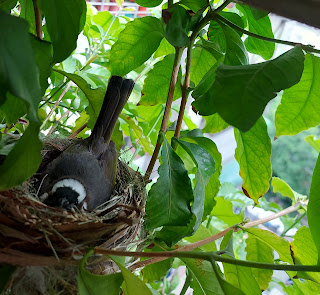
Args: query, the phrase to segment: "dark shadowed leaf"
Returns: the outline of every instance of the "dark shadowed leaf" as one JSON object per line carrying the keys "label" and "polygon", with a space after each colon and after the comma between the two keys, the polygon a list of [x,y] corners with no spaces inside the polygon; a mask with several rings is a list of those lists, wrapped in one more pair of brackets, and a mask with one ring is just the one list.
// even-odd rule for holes
{"label": "dark shadowed leaf", "polygon": [[110,54],[110,59],[108,65],[108,67],[113,75],[118,75],[123,76],[141,65],[150,58],[153,53],[155,52],[164,36],[164,30],[162,22],[154,17],[148,16],[141,18],[136,18],[134,21],[127,23],[125,28],[119,35],[119,37],[112,47]]}
{"label": "dark shadowed leaf", "polygon": [[312,180],[309,197],[308,209],[307,213],[309,226],[312,237],[317,249],[318,253],[318,263],[319,265],[320,241],[320,216],[319,212],[320,208],[320,200],[319,196],[320,186],[320,158],[318,155],[318,159],[313,173]]}
{"label": "dark shadowed leaf", "polygon": [[17,0],[0,0],[0,9],[9,13],[10,13],[10,10],[14,8],[16,6],[17,2]]}
{"label": "dark shadowed leaf", "polygon": [[161,154],[162,163],[158,169],[159,177],[156,183],[151,188],[146,206],[147,222],[147,227],[150,229],[165,225],[172,226],[183,226],[187,225],[191,217],[191,208],[190,204],[193,199],[193,194],[190,180],[182,161],[169,144],[164,136],[163,137],[164,142],[163,144]]}
{"label": "dark shadowed leaf", "polygon": [[277,132],[276,136],[285,135],[294,135],[302,131],[310,128],[319,125],[320,121],[320,106],[319,102],[320,96],[320,58],[307,53],[305,58],[304,69],[301,79],[296,85],[284,91],[281,101],[281,103],[278,107],[276,112],[275,121]]}
{"label": "dark shadowed leaf", "polygon": [[16,267],[11,265],[1,264],[0,267],[0,292],[3,292],[5,287],[7,283],[10,279],[12,275],[16,269]]}
{"label": "dark shadowed leaf", "polygon": [[67,58],[77,46],[77,40],[79,34],[83,28],[85,22],[86,6],[86,0],[70,0],[66,1],[62,0],[40,0],[40,6],[45,16],[48,33],[53,44],[53,58],[55,62],[60,62]]}
{"label": "dark shadowed leaf", "polygon": [[170,14],[170,18],[167,24],[165,32],[165,37],[172,46],[179,47],[183,47],[187,46],[190,41],[188,35],[191,18],[187,11],[183,7],[179,5],[174,5],[173,7],[166,11],[166,13]]}
{"label": "dark shadowed leaf", "polygon": [[219,24],[211,20],[209,28],[208,39],[216,43],[220,46],[220,50],[225,53],[224,63],[228,65],[248,65],[248,55],[244,45],[238,33],[234,30],[228,26],[223,24]]}
{"label": "dark shadowed leaf", "polygon": [[[268,15],[266,15],[257,19],[253,14],[252,8],[246,5],[237,5],[240,9],[246,16],[248,23],[248,29],[249,31],[258,35],[270,38],[274,38],[272,30],[271,22]],[[270,59],[273,55],[275,48],[275,43],[262,40],[255,38],[249,36],[245,41],[246,48],[249,52],[260,55],[262,57],[266,60]]]}
{"label": "dark shadowed leaf", "polygon": [[[142,91],[142,96],[140,100],[139,104],[144,105],[151,105],[162,104],[166,102],[171,78],[171,73],[173,68],[174,58],[173,54],[168,55],[162,60],[155,64],[154,68],[147,74]],[[181,97],[181,88],[180,86],[182,73],[180,68],[179,72],[176,85],[173,99],[175,100]]]}
{"label": "dark shadowed leaf", "polygon": [[235,153],[235,157],[240,166],[240,175],[243,180],[243,184],[242,186],[247,196],[254,200],[257,205],[258,199],[264,195],[269,189],[269,182],[272,176],[271,161],[271,142],[267,130],[267,126],[262,116],[253,127],[248,132],[242,132],[236,129],[234,130],[237,147]]}
{"label": "dark shadowed leaf", "polygon": [[216,112],[228,123],[236,127],[242,131],[246,131],[251,128],[262,114],[267,103],[276,96],[276,93],[292,86],[299,82],[303,70],[304,54],[300,47],[295,47],[277,58],[273,60],[257,64],[240,66],[228,66],[221,63],[216,72],[216,78],[210,89],[207,93],[196,100],[193,104],[198,111],[203,115],[210,115]]}
{"label": "dark shadowed leaf", "polygon": [[26,20],[29,24],[29,32],[33,34],[34,35],[36,35],[36,26],[35,17],[33,0],[21,0],[20,2],[19,0],[20,6],[20,13],[19,17],[20,17]]}
{"label": "dark shadowed leaf", "polygon": [[[223,11],[219,13],[221,16],[227,19],[233,23],[234,24],[238,26],[243,29],[245,28],[245,25],[243,19],[239,14],[228,11]],[[239,34],[240,38],[243,34],[243,33],[239,31],[235,31]]]}

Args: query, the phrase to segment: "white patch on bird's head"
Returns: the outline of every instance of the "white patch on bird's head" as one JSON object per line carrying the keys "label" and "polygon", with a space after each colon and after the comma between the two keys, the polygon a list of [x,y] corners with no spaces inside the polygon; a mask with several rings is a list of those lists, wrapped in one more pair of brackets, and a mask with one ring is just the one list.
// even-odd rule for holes
{"label": "white patch on bird's head", "polygon": [[51,192],[53,193],[56,192],[57,189],[63,187],[69,187],[77,193],[79,194],[78,200],[78,204],[79,204],[85,199],[86,195],[86,191],[83,185],[77,180],[69,178],[66,178],[55,183],[52,188]]}

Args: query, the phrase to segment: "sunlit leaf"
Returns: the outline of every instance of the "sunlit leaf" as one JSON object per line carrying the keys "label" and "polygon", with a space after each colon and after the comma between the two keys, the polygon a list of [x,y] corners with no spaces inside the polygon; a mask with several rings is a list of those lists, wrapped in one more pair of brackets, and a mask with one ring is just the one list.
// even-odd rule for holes
{"label": "sunlit leaf", "polygon": [[179,3],[189,8],[194,12],[196,13],[199,10],[207,5],[208,5],[207,0],[180,0]]}
{"label": "sunlit leaf", "polygon": [[154,7],[159,5],[164,1],[162,0],[135,0],[136,3],[141,6],[148,7]]}
{"label": "sunlit leaf", "polygon": [[190,203],[193,199],[193,194],[190,180],[187,172],[184,167],[182,160],[178,156],[163,135],[164,142],[162,146],[161,156],[162,162],[158,170],[159,176],[158,180],[151,188],[146,205],[147,223],[148,228],[151,229],[165,225],[182,226],[187,225],[191,217],[191,208]]}
{"label": "sunlit leaf", "polygon": [[[168,55],[162,60],[156,63],[153,69],[147,74],[142,91],[142,96],[140,100],[139,104],[144,105],[151,105],[162,104],[166,102],[171,78],[171,74],[174,62],[174,55]],[[173,100],[175,100],[181,97],[181,88],[180,86],[182,73],[180,68],[178,75]]]}
{"label": "sunlit leaf", "polygon": [[[249,261],[254,261],[264,263],[274,263],[274,256],[272,248],[257,238],[250,234],[246,242],[246,259]],[[272,270],[252,268],[251,271],[253,275],[256,279],[259,285],[261,290],[266,290],[268,287],[272,277],[273,272]]]}
{"label": "sunlit leaf", "polygon": [[155,52],[164,36],[164,30],[162,22],[159,19],[149,16],[141,18],[137,18],[126,24],[125,28],[119,35],[118,39],[111,48],[110,55],[110,59],[108,65],[108,67],[113,75],[118,75],[123,76],[141,65]]}
{"label": "sunlit leaf", "polygon": [[319,139],[314,135],[310,135],[305,137],[305,141],[309,143],[319,154],[320,152],[320,139]]}
{"label": "sunlit leaf", "polygon": [[246,131],[251,128],[262,114],[267,103],[276,96],[276,92],[291,87],[299,81],[302,73],[304,57],[303,51],[299,47],[295,47],[277,58],[269,61],[257,64],[238,66],[234,66],[220,65],[216,72],[216,78],[210,89],[205,96],[201,96],[192,105],[203,115],[210,115],[216,112],[228,123],[236,127],[242,131]]}
{"label": "sunlit leaf", "polygon": [[277,177],[273,177],[272,179],[272,183],[271,184],[273,188],[273,192],[275,193],[279,193],[284,196],[287,197],[289,197],[292,201],[294,203],[303,198],[303,196],[295,191],[283,180]]}
{"label": "sunlit leaf", "polygon": [[223,130],[227,128],[230,125],[224,121],[218,113],[215,113],[215,114],[208,116],[204,117],[206,124],[203,130],[203,132],[208,133],[218,133]]}
{"label": "sunlit leaf", "polygon": [[288,89],[284,91],[281,101],[281,103],[278,107],[275,117],[275,121],[277,132],[276,136],[285,135],[293,135],[309,128],[320,124],[320,106],[319,102],[320,98],[320,58],[307,53],[305,58],[304,69],[300,82]]}
{"label": "sunlit leaf", "polygon": [[85,22],[86,6],[86,0],[70,0],[66,1],[62,0],[40,0],[40,7],[44,14],[49,35],[53,44],[53,57],[55,62],[60,62],[67,58],[77,46],[78,35],[83,28]]}
{"label": "sunlit leaf", "polygon": [[[190,243],[194,243],[209,237],[213,235],[212,234],[209,229],[208,229],[203,225],[201,224],[197,230],[192,236],[184,238],[184,240],[185,240]],[[217,251],[217,247],[216,246],[215,241],[213,241],[198,248],[206,252]]]}
{"label": "sunlit leaf", "polygon": [[240,171],[239,173],[244,182],[242,186],[244,191],[247,196],[254,200],[257,205],[258,199],[264,195],[269,189],[269,181],[271,178],[272,173],[271,164],[271,142],[267,130],[267,126],[262,116],[253,127],[248,132],[242,132],[236,129],[234,130],[237,147],[235,153],[235,157],[240,166]]}
{"label": "sunlit leaf", "polygon": [[[318,261],[318,254],[317,249],[313,241],[309,228],[303,226],[298,230],[294,236],[294,240],[291,243],[291,249],[294,258],[295,264],[308,265],[317,265]],[[320,284],[320,274],[316,272],[298,272],[297,276],[300,278],[310,279]]]}

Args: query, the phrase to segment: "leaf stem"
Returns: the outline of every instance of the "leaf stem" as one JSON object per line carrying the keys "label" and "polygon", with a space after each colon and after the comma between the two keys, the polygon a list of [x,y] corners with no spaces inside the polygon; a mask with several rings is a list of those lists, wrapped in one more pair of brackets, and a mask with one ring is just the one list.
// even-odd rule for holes
{"label": "leaf stem", "polygon": [[35,17],[36,31],[37,37],[40,39],[42,39],[43,35],[42,28],[42,17],[41,12],[39,8],[39,0],[33,0],[33,5]]}
{"label": "leaf stem", "polygon": [[252,37],[269,42],[292,46],[298,46],[302,48],[304,50],[308,52],[320,53],[320,49],[315,49],[314,47],[310,45],[306,45],[299,43],[284,40],[266,37],[253,33],[242,28],[231,22],[225,18],[217,14],[213,13],[212,15],[212,19],[215,19],[218,23],[221,22],[238,31],[251,37]]}
{"label": "leaf stem", "polygon": [[152,172],[160,150],[161,144],[161,132],[165,133],[166,131],[169,120],[171,107],[178,74],[182,55],[184,48],[182,47],[176,47],[175,57],[173,67],[168,94],[164,113],[161,126],[159,131],[158,138],[156,145],[145,175],[145,180],[148,180]]}
{"label": "leaf stem", "polygon": [[296,225],[305,217],[307,213],[305,211],[301,216],[294,221],[289,227],[285,229],[281,235],[281,237],[284,237],[288,231],[294,227]]}

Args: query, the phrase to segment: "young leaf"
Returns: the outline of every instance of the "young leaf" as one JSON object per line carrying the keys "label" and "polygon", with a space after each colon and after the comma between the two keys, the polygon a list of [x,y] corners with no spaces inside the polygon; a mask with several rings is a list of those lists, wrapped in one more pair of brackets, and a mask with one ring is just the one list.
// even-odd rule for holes
{"label": "young leaf", "polygon": [[215,198],[216,204],[213,209],[211,213],[211,215],[216,217],[224,221],[227,225],[232,226],[239,223],[243,222],[244,216],[244,212],[242,211],[241,210],[240,214],[235,214],[233,211],[233,206],[231,202],[232,201],[226,200],[222,196],[221,198],[220,196]]}
{"label": "young leaf", "polygon": [[207,261],[200,260],[196,259],[181,259],[186,265],[188,269],[191,273],[193,279],[190,285],[194,292],[194,294],[201,295],[231,295],[229,294],[238,295],[245,295],[241,290],[224,280],[218,272],[213,270],[211,263]]}
{"label": "young leaf", "polygon": [[119,18],[113,18],[112,14],[108,11],[100,11],[96,14],[92,16],[92,21],[96,26],[92,25],[89,32],[92,38],[100,38],[102,37],[100,31],[97,26],[100,26],[102,29],[104,34],[108,33],[108,36],[117,37],[120,32],[122,28],[120,24]]}
{"label": "young leaf", "polygon": [[[174,55],[168,55],[162,60],[155,64],[154,68],[148,73],[143,85],[142,96],[139,103],[141,105],[151,105],[162,104],[166,102],[167,97],[170,83],[170,79],[174,61]],[[175,100],[181,97],[181,86],[180,88],[182,74],[180,69],[179,71],[176,85],[173,99]]]}
{"label": "young leaf", "polygon": [[217,61],[216,59],[209,51],[202,47],[196,47],[192,49],[192,55],[190,69],[190,77],[191,81],[193,81],[195,85],[198,85],[201,80],[204,76],[211,68]]}
{"label": "young leaf", "polygon": [[85,264],[87,260],[91,253],[85,255],[81,261],[79,266],[78,279],[78,283],[79,295],[88,295],[103,294],[108,289],[108,295],[118,295],[120,292],[120,288],[122,283],[124,279],[121,273],[116,273],[108,275],[96,275],[91,273],[84,268]]}
{"label": "young leaf", "polygon": [[208,39],[218,44],[220,48],[225,54],[224,63],[228,65],[248,65],[248,58],[247,52],[243,43],[238,33],[228,26],[223,24],[219,24],[211,20],[209,28]]}
{"label": "young leaf", "polygon": [[[244,14],[245,14],[248,21],[248,29],[249,31],[258,35],[270,38],[274,38],[271,23],[268,15],[266,15],[257,19],[253,14],[251,7],[246,5],[237,5]],[[262,40],[254,38],[249,36],[245,41],[246,47],[249,52],[260,55],[262,57],[266,60],[270,59],[273,55],[275,48],[275,43]]]}
{"label": "young leaf", "polygon": [[305,198],[307,197],[305,197],[295,191],[283,180],[277,177],[273,177],[272,179],[272,183],[271,184],[273,188],[273,192],[275,193],[279,193],[282,195],[291,199],[293,203],[295,203],[300,199],[304,197]]}
{"label": "young leaf", "polygon": [[[250,235],[246,241],[246,260],[259,262],[266,263],[274,263],[274,256],[272,248],[267,245],[263,242],[256,238],[252,235]],[[257,281],[259,285],[261,290],[266,290],[268,287],[271,280],[273,274],[272,270],[252,268],[251,271],[253,275]]]}
{"label": "young leaf", "polygon": [[63,71],[57,70],[53,70],[65,76],[75,83],[82,91],[85,95],[89,101],[89,105],[87,109],[87,113],[90,117],[88,125],[91,128],[93,128],[95,122],[99,114],[103,101],[105,94],[105,90],[100,87],[93,89],[90,86],[83,78],[76,74],[67,73]]}
{"label": "young leaf", "polygon": [[320,258],[319,260],[320,254],[319,256],[320,250],[320,216],[319,212],[320,208],[319,194],[320,188],[320,158],[318,155],[318,159],[313,173],[312,180],[309,197],[308,209],[307,213],[308,221],[309,226],[312,237],[317,249],[318,253],[318,265],[320,260]]}
{"label": "young leaf", "polygon": [[313,149],[315,149],[319,154],[320,152],[320,139],[319,139],[314,135],[309,135],[305,137],[305,141],[311,145]]}
{"label": "young leaf", "polygon": [[224,121],[218,113],[215,113],[215,114],[208,116],[204,117],[206,124],[203,130],[204,133],[218,133],[223,130],[227,128],[230,125]]}
{"label": "young leaf", "polygon": [[191,209],[190,204],[193,199],[193,194],[190,179],[182,161],[171,147],[164,136],[163,137],[164,142],[163,144],[161,154],[162,163],[158,169],[159,177],[156,183],[151,188],[146,206],[147,222],[147,227],[150,229],[165,225],[179,226],[183,226],[187,225],[191,217]]}
{"label": "young leaf", "polygon": [[150,289],[146,286],[144,282],[143,282],[126,268],[126,267],[119,263],[115,260],[120,270],[124,280],[123,288],[124,294],[129,295],[152,295],[152,293]]}
{"label": "young leaf", "polygon": [[289,264],[293,264],[292,256],[291,255],[289,242],[284,238],[280,237],[273,233],[267,230],[257,229],[259,228],[243,228],[247,233],[248,231],[249,236],[252,235],[252,237],[257,239],[266,245],[274,250],[279,254],[280,260],[284,262],[288,262]]}
{"label": "young leaf", "polygon": [[[295,264],[308,265],[317,265],[318,261],[318,254],[317,249],[312,239],[310,231],[307,227],[303,226],[298,230],[294,236],[294,240],[291,243],[291,249],[294,258]],[[303,278],[310,279],[320,284],[320,274],[315,272],[307,272],[309,273],[302,272],[298,272],[297,277]]]}
{"label": "young leaf", "polygon": [[40,6],[45,16],[47,28],[51,40],[53,45],[53,58],[55,62],[60,62],[67,58],[77,46],[78,35],[83,28],[85,22],[86,8],[86,0],[70,0],[66,1],[62,0],[40,0]]}
{"label": "young leaf", "polygon": [[269,190],[269,181],[272,175],[271,162],[271,142],[267,130],[267,126],[262,116],[248,132],[242,132],[236,129],[234,130],[237,147],[235,153],[235,157],[240,166],[240,171],[239,173],[244,182],[242,187],[245,193],[249,198],[253,199],[256,204],[258,204],[258,199],[264,195]]}
{"label": "young leaf", "polygon": [[170,44],[176,47],[184,47],[188,45],[190,41],[188,35],[191,18],[187,11],[180,5],[177,4],[170,8],[163,13],[167,13],[170,18],[167,24],[165,32],[165,37]]}
{"label": "young leaf", "polygon": [[216,78],[209,91],[205,95],[198,98],[192,105],[203,115],[210,115],[216,112],[228,123],[236,127],[242,131],[248,131],[255,123],[262,114],[267,103],[276,96],[276,92],[290,87],[297,83],[300,79],[303,69],[304,54],[300,47],[295,47],[277,58],[273,60],[257,64],[240,66],[229,66],[221,64],[216,71]]}
{"label": "young leaf", "polygon": [[153,56],[155,58],[156,58],[172,54],[175,54],[175,48],[164,38],[163,38],[158,48],[155,52]]}
{"label": "young leaf", "polygon": [[192,212],[196,218],[196,222],[193,229],[195,233],[202,221],[204,211],[205,195],[205,188],[209,180],[215,171],[215,164],[214,160],[209,152],[205,149],[199,145],[180,140],[176,140],[180,145],[189,155],[193,160],[197,167],[197,172],[196,177],[197,181],[194,190],[194,201],[192,207]]}
{"label": "young leaf", "polygon": [[119,35],[119,37],[112,47],[110,53],[110,59],[108,65],[110,72],[114,75],[118,75],[123,76],[141,65],[147,60],[148,60],[158,47],[164,36],[164,30],[162,22],[154,17],[149,16],[141,18],[137,18],[126,24],[125,28]]}
{"label": "young leaf", "polygon": [[284,91],[281,102],[277,109],[275,117],[275,121],[277,133],[276,136],[285,135],[294,135],[302,131],[318,125],[320,124],[320,107],[319,103],[320,95],[320,58],[307,53],[305,58],[304,69],[300,82],[288,89]]}

